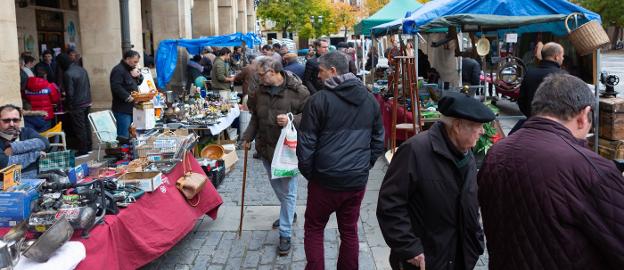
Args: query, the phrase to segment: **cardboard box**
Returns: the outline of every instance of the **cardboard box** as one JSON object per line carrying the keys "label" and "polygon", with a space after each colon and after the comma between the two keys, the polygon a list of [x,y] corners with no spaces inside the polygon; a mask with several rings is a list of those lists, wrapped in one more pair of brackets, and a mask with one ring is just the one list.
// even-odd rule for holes
{"label": "cardboard box", "polygon": [[157,189],[161,185],[162,181],[162,173],[158,172],[128,172],[121,176],[118,180],[127,184],[133,184],[147,192],[151,192]]}
{"label": "cardboard box", "polygon": [[145,130],[154,128],[156,123],[154,108],[148,109],[141,109],[133,108],[133,122],[137,130]]}
{"label": "cardboard box", "polygon": [[21,185],[27,185],[24,190],[12,192],[0,192],[0,227],[10,227],[14,226],[18,223],[29,218],[33,205],[35,204],[39,197],[36,187],[43,180],[24,180]]}
{"label": "cardboard box", "polygon": [[225,162],[226,172],[229,173],[238,160],[238,157],[235,150],[235,147],[228,145],[223,145],[225,154],[222,158]]}
{"label": "cardboard box", "polygon": [[15,164],[8,166],[0,170],[0,179],[2,187],[2,190],[5,191],[14,186],[20,181],[21,177],[21,165],[18,165]]}

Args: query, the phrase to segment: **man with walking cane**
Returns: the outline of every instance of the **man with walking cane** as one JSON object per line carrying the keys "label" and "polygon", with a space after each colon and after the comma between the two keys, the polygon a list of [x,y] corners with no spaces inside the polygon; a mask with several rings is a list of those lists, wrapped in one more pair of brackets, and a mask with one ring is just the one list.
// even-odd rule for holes
{"label": "man with walking cane", "polygon": [[297,176],[292,177],[271,179],[271,163],[282,128],[286,126],[289,120],[286,114],[291,112],[294,116],[294,124],[298,126],[304,106],[310,93],[297,76],[283,69],[282,63],[268,57],[258,60],[257,72],[260,78],[261,84],[256,93],[249,98],[248,105],[251,110],[252,116],[248,127],[243,135],[244,147],[249,150],[251,140],[256,140],[256,148],[265,167],[271,184],[280,202],[280,217],[276,222],[279,228],[280,241],[278,247],[278,251],[281,256],[289,254],[291,244],[291,228],[294,221],[297,191]]}

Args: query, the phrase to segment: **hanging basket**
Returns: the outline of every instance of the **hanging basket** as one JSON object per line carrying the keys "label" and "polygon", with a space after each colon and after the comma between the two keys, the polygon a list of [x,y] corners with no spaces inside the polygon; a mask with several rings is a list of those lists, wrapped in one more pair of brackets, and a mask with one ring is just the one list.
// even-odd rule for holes
{"label": "hanging basket", "polygon": [[594,20],[588,21],[588,22],[573,30],[570,29],[568,25],[568,20],[572,17],[578,15],[585,17],[582,13],[572,13],[567,16],[564,23],[569,35],[570,40],[577,50],[578,53],[582,56],[589,54],[610,42],[608,35],[602,27],[598,22]]}

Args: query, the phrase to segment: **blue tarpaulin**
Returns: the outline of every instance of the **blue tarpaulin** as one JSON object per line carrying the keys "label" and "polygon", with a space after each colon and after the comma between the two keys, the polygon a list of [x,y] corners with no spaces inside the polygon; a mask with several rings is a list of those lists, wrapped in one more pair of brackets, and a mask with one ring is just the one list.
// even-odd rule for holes
{"label": "blue tarpaulin", "polygon": [[471,24],[478,26],[512,30],[519,33],[534,32],[550,32],[556,35],[566,35],[567,31],[562,21],[568,14],[577,12],[582,14],[586,17],[580,21],[595,20],[601,22],[600,15],[565,0],[439,0],[434,0],[425,4],[405,18],[381,25],[373,29],[373,33],[385,33],[402,27],[402,32],[406,34],[412,34],[417,32],[430,31],[441,27],[456,26]]}
{"label": "blue tarpaulin", "polygon": [[157,83],[159,88],[164,89],[174,73],[176,67],[178,55],[177,47],[185,47],[188,53],[193,55],[201,53],[202,48],[208,46],[228,47],[233,46],[241,46],[243,41],[248,46],[253,46],[261,43],[261,39],[256,35],[252,33],[242,34],[241,32],[228,35],[205,37],[194,39],[162,40],[159,44],[156,56]]}

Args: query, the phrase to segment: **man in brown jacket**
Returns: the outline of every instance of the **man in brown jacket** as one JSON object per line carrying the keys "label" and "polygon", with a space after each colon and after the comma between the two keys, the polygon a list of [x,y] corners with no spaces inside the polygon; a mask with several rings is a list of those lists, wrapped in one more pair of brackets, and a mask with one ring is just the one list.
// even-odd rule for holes
{"label": "man in brown jacket", "polygon": [[281,204],[280,217],[277,223],[279,227],[280,240],[278,248],[279,255],[286,255],[290,252],[291,229],[295,216],[295,211],[297,190],[297,177],[271,179],[271,163],[277,142],[280,136],[282,128],[287,125],[288,121],[287,113],[293,113],[295,126],[299,124],[304,106],[309,95],[308,90],[296,76],[288,71],[284,71],[281,63],[269,57],[265,57],[258,60],[257,69],[261,84],[255,94],[250,96],[248,104],[252,114],[249,126],[243,135],[244,147],[249,149],[251,141],[256,140],[256,148],[268,173],[269,180]]}

